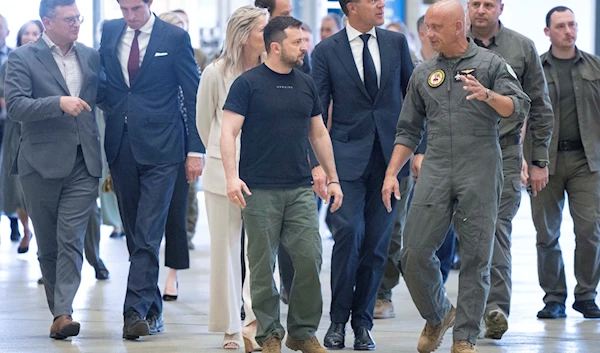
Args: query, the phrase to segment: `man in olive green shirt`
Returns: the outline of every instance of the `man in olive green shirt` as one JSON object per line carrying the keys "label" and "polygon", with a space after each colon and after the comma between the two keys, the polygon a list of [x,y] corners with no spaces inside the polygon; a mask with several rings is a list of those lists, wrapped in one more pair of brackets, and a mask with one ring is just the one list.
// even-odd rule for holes
{"label": "man in olive green shirt", "polygon": [[[554,123],[552,108],[540,60],[534,44],[530,39],[503,26],[499,19],[505,7],[501,0],[471,0],[468,4],[468,14],[472,23],[468,35],[473,38],[475,43],[501,55],[514,70],[522,86],[523,90],[531,99],[531,107],[527,124],[532,136],[533,147],[530,155],[525,158],[532,161],[533,165],[529,170],[529,181],[534,197],[548,182],[548,150]],[[498,213],[490,275],[491,285],[484,316],[486,329],[484,334],[486,338],[500,339],[508,328],[507,318],[509,314],[512,287],[511,276],[511,243],[512,221],[520,206],[521,194],[521,177],[522,159],[521,132],[524,121],[516,119],[502,119],[500,123],[500,143],[502,150],[504,182]]]}
{"label": "man in olive green shirt", "polygon": [[577,25],[573,11],[561,6],[552,9],[547,15],[545,33],[551,40],[552,46],[541,58],[554,110],[555,127],[550,146],[550,176],[548,186],[531,199],[532,215],[537,234],[538,274],[540,284],[545,293],[544,299],[545,307],[537,314],[538,318],[553,319],[566,317],[565,304],[567,293],[564,264],[559,243],[561,222],[566,190],[575,233],[575,276],[576,280],[574,309],[582,313],[585,318],[600,318],[600,311],[595,303],[596,291],[600,278],[600,142],[598,113],[600,109],[600,58],[579,50],[575,44],[577,37]]}

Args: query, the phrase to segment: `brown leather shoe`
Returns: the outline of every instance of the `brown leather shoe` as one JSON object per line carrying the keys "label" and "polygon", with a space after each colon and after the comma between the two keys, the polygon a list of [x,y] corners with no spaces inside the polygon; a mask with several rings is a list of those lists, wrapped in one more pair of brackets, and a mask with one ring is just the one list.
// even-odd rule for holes
{"label": "brown leather shoe", "polygon": [[55,319],[50,329],[50,337],[54,339],[61,340],[68,338],[66,337],[76,336],[80,333],[80,323],[73,321],[71,315],[61,315]]}

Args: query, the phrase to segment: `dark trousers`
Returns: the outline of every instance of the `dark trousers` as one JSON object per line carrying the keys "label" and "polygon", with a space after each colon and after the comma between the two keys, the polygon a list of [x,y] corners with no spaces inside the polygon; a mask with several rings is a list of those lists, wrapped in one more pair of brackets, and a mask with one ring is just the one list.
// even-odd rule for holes
{"label": "dark trousers", "polygon": [[189,256],[188,239],[186,227],[187,223],[187,210],[189,186],[186,176],[185,161],[180,163],[172,197],[169,207],[165,231],[165,266],[176,270],[189,269]]}
{"label": "dark trousers", "polygon": [[144,318],[148,313],[158,314],[162,313],[162,300],[160,291],[157,284],[159,272],[159,248],[165,229],[168,210],[177,176],[180,163],[157,165],[140,165],[135,159],[132,153],[127,130],[123,134],[118,155],[110,165],[110,169],[127,239],[127,244],[130,256],[130,266],[124,308],[124,313],[135,311]]}
{"label": "dark trousers", "polygon": [[327,213],[334,241],[331,265],[331,277],[332,299],[330,313],[331,322],[345,324],[352,314],[352,327],[366,326],[368,329],[372,329],[373,315],[377,292],[382,280],[388,252],[394,219],[396,202],[392,199],[394,210],[388,214],[381,199],[381,191],[387,166],[379,144],[375,142],[369,163],[361,177],[354,181],[340,181],[344,196],[344,201],[340,209],[334,213]]}

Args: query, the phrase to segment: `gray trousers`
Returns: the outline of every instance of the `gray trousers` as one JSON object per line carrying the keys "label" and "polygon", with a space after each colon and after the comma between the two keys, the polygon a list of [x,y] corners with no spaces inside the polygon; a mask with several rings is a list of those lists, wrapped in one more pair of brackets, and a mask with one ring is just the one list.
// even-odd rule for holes
{"label": "gray trousers", "polygon": [[397,202],[395,219],[387,258],[383,278],[377,294],[377,299],[381,299],[392,300],[392,289],[399,283],[400,273],[400,255],[402,247],[402,236],[406,219],[409,198],[414,184],[414,180],[411,173],[410,175],[401,179],[399,187],[402,199]]}
{"label": "gray trousers", "polygon": [[[460,245],[461,266],[459,281],[456,318],[453,334],[454,341],[464,340],[475,344],[480,331],[480,321],[483,316],[490,285],[490,267],[498,206],[502,185],[501,155],[497,141],[488,137],[454,136],[450,138],[429,139],[427,152],[414,191],[405,226],[401,261],[403,276],[413,300],[422,317],[431,325],[439,325],[451,309],[451,303],[445,294],[437,251],[444,241],[448,229],[452,220]],[[473,152],[472,146],[477,146],[477,152]]]}
{"label": "gray trousers", "polygon": [[512,267],[511,246],[512,221],[516,214],[519,208],[521,199],[521,178],[522,154],[520,145],[513,145],[502,149],[504,182],[497,216],[496,227],[490,272],[490,282],[491,284],[486,307],[486,315],[490,310],[500,309],[509,316],[512,289],[511,272]]}
{"label": "gray trousers", "polygon": [[44,179],[36,172],[20,177],[24,192],[27,209],[32,220],[36,233],[36,239],[38,247],[38,255],[49,309],[55,318],[59,316],[72,314],[72,304],[80,283],[83,258],[84,239],[88,222],[98,194],[98,187],[99,179],[90,175],[85,164],[81,150],[79,149],[73,170],[70,175],[62,179]]}
{"label": "gray trousers", "polygon": [[84,244],[85,256],[88,262],[96,271],[107,270],[99,254],[100,232],[100,226],[101,222],[100,209],[94,201],[92,211],[87,226]]}
{"label": "gray trousers", "polygon": [[596,289],[600,279],[600,173],[590,171],[584,151],[558,152],[555,173],[550,176],[549,182],[544,189],[531,199],[533,221],[537,232],[538,275],[540,284],[545,293],[544,300],[545,304],[552,301],[565,303],[567,296],[567,290],[564,266],[559,240],[561,223],[566,191],[569,203],[570,213],[573,218],[576,248],[574,265],[577,284],[575,288],[575,301],[594,300],[597,294]]}

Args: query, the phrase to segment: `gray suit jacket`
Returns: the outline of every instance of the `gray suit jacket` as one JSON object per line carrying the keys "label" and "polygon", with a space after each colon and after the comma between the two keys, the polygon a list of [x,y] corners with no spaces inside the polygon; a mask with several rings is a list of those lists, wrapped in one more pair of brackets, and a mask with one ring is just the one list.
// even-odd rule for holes
{"label": "gray suit jacket", "polygon": [[16,162],[11,173],[23,176],[36,172],[46,179],[63,178],[69,175],[74,167],[78,144],[81,146],[88,171],[93,177],[100,177],[102,168],[100,151],[99,134],[94,114],[94,110],[98,90],[99,58],[98,52],[77,42],[75,49],[79,59],[84,77],[80,97],[92,107],[92,112],[84,111],[77,117],[64,113],[60,108],[59,100],[61,96],[70,95],[66,83],[46,42],[41,38],[36,42],[23,46],[13,51],[9,57],[5,88],[8,117],[12,120],[22,123],[22,136]]}

